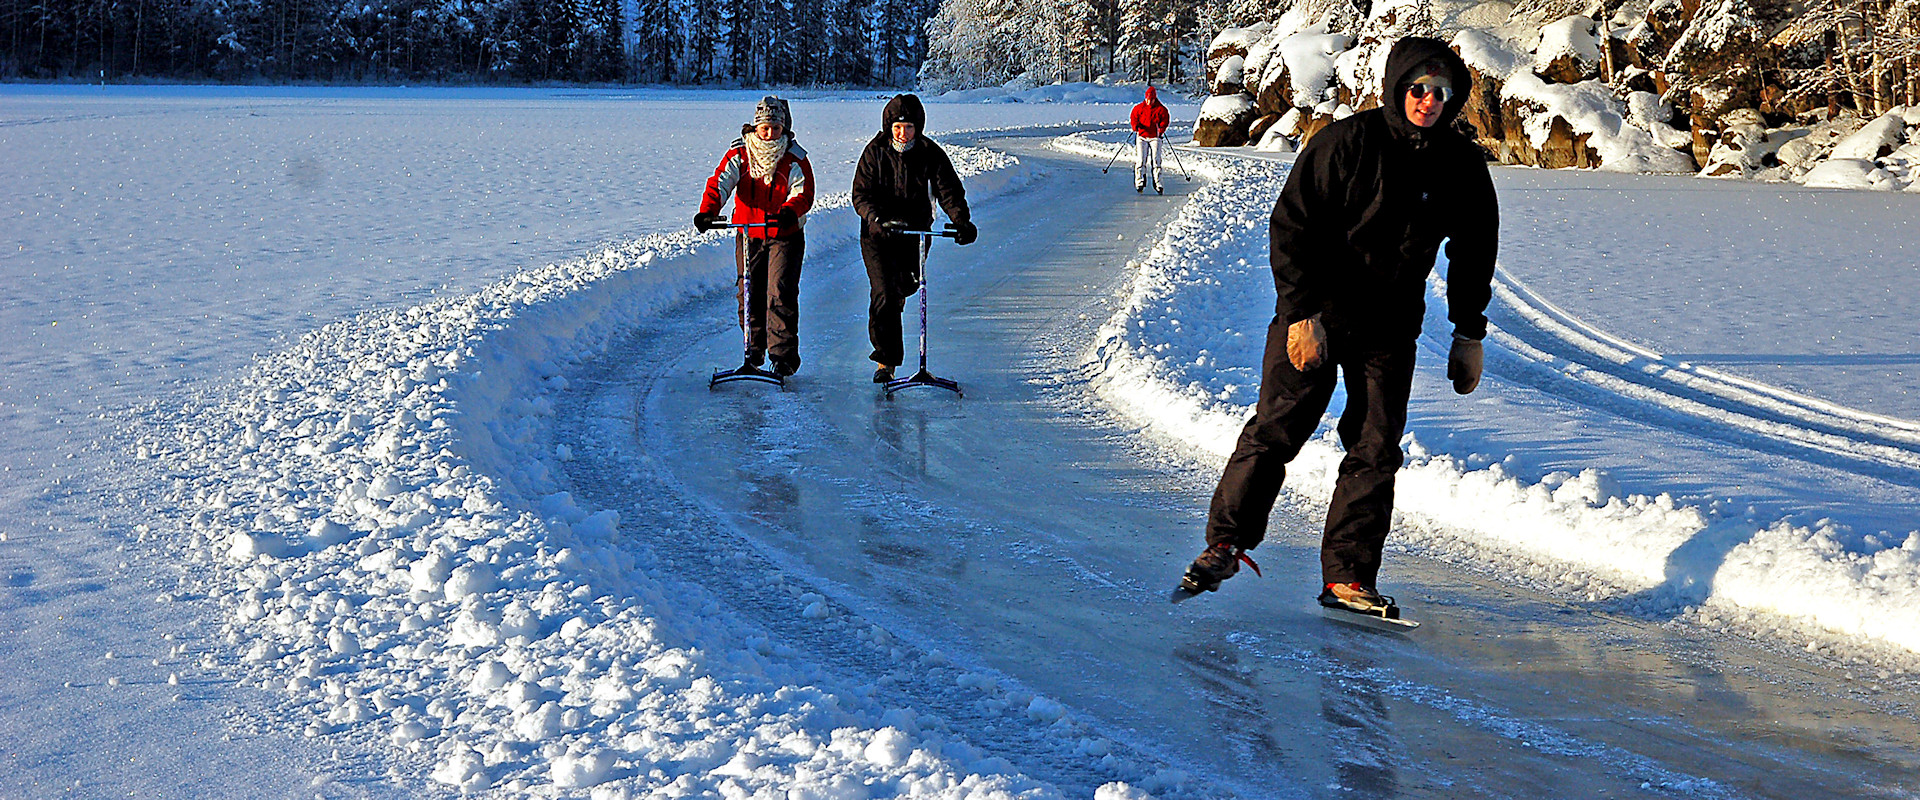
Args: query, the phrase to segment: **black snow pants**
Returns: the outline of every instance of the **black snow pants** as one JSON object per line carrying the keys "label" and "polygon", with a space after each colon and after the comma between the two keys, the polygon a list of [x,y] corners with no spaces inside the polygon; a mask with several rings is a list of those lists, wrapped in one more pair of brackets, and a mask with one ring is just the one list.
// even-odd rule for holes
{"label": "black snow pants", "polygon": [[751,279],[751,298],[744,296],[736,286],[739,305],[746,317],[748,334],[748,360],[758,363],[765,356],[777,364],[800,365],[798,323],[799,284],[805,247],[804,232],[794,231],[777,238],[768,239],[747,237],[741,260]]}
{"label": "black snow pants", "polygon": [[860,239],[862,255],[870,282],[869,337],[873,348],[870,357],[873,362],[897,367],[904,361],[902,314],[905,300],[918,290],[922,240],[915,236],[881,234],[876,236],[864,235]]}
{"label": "black snow pants", "polygon": [[1395,475],[1405,459],[1399,444],[1405,426],[1414,364],[1415,342],[1366,343],[1329,329],[1329,361],[1304,373],[1293,368],[1286,355],[1287,324],[1280,318],[1270,324],[1263,362],[1263,378],[1255,413],[1242,430],[1210,505],[1206,534],[1209,545],[1224,542],[1249,550],[1263,541],[1271,511],[1285,477],[1285,467],[1313,434],[1328,406],[1337,381],[1336,369],[1345,376],[1348,399],[1336,429],[1347,454],[1342,460],[1325,525],[1322,552],[1323,581],[1375,585],[1393,508]]}

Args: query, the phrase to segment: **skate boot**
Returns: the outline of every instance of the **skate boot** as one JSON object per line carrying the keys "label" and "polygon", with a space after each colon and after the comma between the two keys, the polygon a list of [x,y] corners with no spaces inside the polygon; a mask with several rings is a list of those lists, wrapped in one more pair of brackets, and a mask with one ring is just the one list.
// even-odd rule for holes
{"label": "skate boot", "polygon": [[1180,589],[1195,594],[1208,591],[1215,591],[1224,580],[1237,574],[1240,563],[1245,562],[1258,575],[1260,571],[1258,565],[1241,549],[1223,542],[1208,546],[1191,564],[1181,579]]}
{"label": "skate boot", "polygon": [[1357,583],[1327,583],[1318,600],[1320,604],[1327,607],[1348,610],[1378,616],[1387,616],[1387,610],[1395,607],[1392,599],[1381,595],[1372,588]]}

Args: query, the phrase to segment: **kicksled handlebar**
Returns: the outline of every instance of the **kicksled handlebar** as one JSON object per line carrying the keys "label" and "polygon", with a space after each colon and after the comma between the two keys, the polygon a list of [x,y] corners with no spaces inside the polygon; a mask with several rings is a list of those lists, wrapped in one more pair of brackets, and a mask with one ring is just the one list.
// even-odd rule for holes
{"label": "kicksled handlebar", "polygon": [[948,223],[944,231],[895,229],[887,228],[891,233],[898,235],[925,236],[934,237],[957,238],[958,234],[952,223]]}

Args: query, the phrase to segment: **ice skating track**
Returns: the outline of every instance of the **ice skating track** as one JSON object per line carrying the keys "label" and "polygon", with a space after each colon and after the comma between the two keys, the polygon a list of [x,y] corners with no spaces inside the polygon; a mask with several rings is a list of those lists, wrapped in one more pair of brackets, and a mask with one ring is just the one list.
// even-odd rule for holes
{"label": "ice skating track", "polygon": [[1280,508],[1261,558],[1267,577],[1237,577],[1221,592],[1171,607],[1164,595],[1195,550],[1215,467],[1169,458],[1093,399],[1079,356],[1127,282],[1129,261],[1182,202],[1190,185],[1172,176],[1165,198],[1128,192],[1127,175],[1102,175],[1091,160],[1046,151],[1040,138],[990,141],[1047,171],[1032,187],[975,208],[982,240],[967,249],[936,243],[929,264],[933,370],[964,385],[966,398],[913,389],[889,401],[868,381],[865,276],[854,246],[809,251],[802,286],[803,369],[784,392],[753,384],[708,389],[709,371],[738,363],[738,336],[729,295],[709,294],[635,329],[570,375],[556,435],[575,454],[564,480],[591,504],[620,511],[624,533],[684,581],[687,600],[759,625],[769,651],[790,653],[840,684],[864,686],[923,729],[938,730],[1076,796],[1147,770],[1184,770],[1191,778],[1165,797],[1728,797],[1905,796],[1920,786],[1920,742],[1898,697],[1850,695],[1847,676],[1741,643],[1573,605],[1412,556],[1394,554],[1395,591],[1427,624],[1412,634],[1383,633],[1324,618],[1313,606],[1319,508]]}

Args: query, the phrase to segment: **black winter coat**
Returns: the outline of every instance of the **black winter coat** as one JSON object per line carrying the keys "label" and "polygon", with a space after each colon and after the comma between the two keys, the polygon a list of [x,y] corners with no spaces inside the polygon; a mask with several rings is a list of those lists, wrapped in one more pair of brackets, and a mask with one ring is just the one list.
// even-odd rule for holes
{"label": "black winter coat", "polygon": [[851,192],[852,205],[863,221],[862,236],[881,237],[880,223],[889,220],[904,221],[924,230],[933,222],[932,200],[937,200],[950,221],[957,223],[971,220],[964,188],[948,156],[935,142],[923,135],[917,136],[913,146],[903,154],[891,146],[891,125],[895,120],[913,122],[917,130],[924,131],[924,110],[914,95],[899,95],[889,102],[883,114],[883,128],[866,146],[856,166]]}
{"label": "black winter coat", "polygon": [[[1498,206],[1484,155],[1475,144],[1450,128],[1472,86],[1469,72],[1457,54],[1435,39],[1402,39],[1390,53],[1385,70],[1385,105],[1335,122],[1311,138],[1299,154],[1272,214],[1270,228],[1271,265],[1277,291],[1276,316],[1289,324],[1321,312],[1328,327],[1359,340],[1385,343],[1418,337],[1425,310],[1425,282],[1434,265],[1441,240],[1447,240],[1449,317],[1457,334],[1475,339],[1484,337],[1497,242]],[[1451,71],[1454,94],[1435,127],[1422,129],[1408,120],[1401,105],[1408,74],[1427,60],[1438,60]]]}

